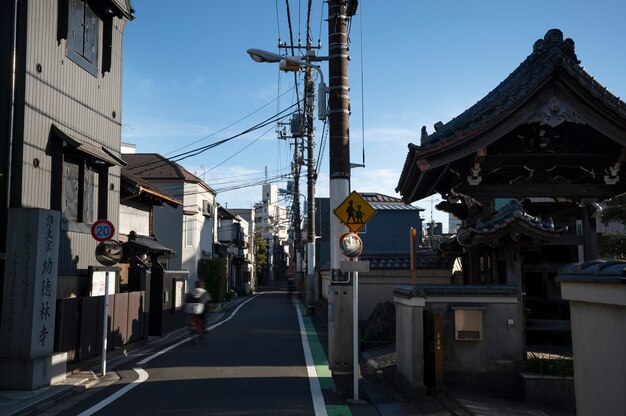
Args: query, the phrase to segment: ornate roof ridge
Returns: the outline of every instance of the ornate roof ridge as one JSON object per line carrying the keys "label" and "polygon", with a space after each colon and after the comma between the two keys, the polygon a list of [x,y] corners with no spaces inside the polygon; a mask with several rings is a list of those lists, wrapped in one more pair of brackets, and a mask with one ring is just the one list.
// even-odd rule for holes
{"label": "ornate roof ridge", "polygon": [[563,68],[565,72],[575,79],[596,98],[602,101],[608,109],[616,112],[620,116],[626,119],[626,104],[610,92],[583,69],[575,52],[575,43],[571,38],[563,39],[563,33],[558,29],[550,29],[543,38],[536,41],[533,46],[533,52],[506,78],[483,98],[465,111],[445,124],[439,122],[435,124],[435,132],[428,134],[426,126],[421,127],[421,145],[409,144],[410,150],[422,150],[440,145],[466,135],[498,118],[503,112],[511,110],[532,90],[538,87],[559,68]]}

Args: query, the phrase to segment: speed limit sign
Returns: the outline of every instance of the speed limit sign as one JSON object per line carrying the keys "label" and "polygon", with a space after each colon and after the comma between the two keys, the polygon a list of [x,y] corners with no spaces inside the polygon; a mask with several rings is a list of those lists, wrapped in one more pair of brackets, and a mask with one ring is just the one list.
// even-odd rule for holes
{"label": "speed limit sign", "polygon": [[110,221],[106,220],[97,220],[92,226],[91,230],[91,234],[95,240],[99,241],[103,241],[110,240],[114,236],[115,230],[114,226]]}

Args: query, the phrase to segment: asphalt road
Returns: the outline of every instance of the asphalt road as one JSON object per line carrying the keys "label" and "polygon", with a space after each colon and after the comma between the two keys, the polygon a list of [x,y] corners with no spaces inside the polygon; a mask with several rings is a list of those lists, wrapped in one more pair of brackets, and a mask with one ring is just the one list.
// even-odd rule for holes
{"label": "asphalt road", "polygon": [[63,415],[118,415],[122,414],[147,415],[314,415],[313,395],[307,372],[305,357],[296,308],[283,291],[260,293],[247,298],[229,320],[213,329],[195,344],[187,341],[157,356],[150,354],[139,356],[115,369],[122,379],[108,387],[97,389],[74,406],[63,410]]}

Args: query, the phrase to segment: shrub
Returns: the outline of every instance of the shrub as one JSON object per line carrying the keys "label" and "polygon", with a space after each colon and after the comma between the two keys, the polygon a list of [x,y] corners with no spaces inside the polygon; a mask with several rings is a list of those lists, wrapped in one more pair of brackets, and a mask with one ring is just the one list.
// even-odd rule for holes
{"label": "shrub", "polygon": [[527,371],[537,374],[555,376],[573,376],[573,360],[571,356],[560,355],[556,354],[545,354],[543,353],[527,352],[526,367]]}
{"label": "shrub", "polygon": [[198,261],[198,276],[205,282],[205,287],[210,294],[214,301],[220,301],[225,299],[226,293],[227,276],[226,271],[226,265],[227,267],[226,259],[202,259]]}

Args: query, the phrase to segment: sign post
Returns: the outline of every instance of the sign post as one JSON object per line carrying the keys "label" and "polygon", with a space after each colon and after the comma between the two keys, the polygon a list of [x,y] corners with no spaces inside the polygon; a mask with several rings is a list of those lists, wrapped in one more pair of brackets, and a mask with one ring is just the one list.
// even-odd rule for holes
{"label": "sign post", "polygon": [[122,246],[117,242],[111,240],[115,233],[115,229],[112,223],[107,220],[98,220],[92,225],[91,232],[93,238],[99,242],[96,248],[95,253],[97,261],[105,266],[104,300],[103,305],[103,330],[102,345],[101,376],[106,375],[106,358],[108,331],[108,306],[109,284],[109,266],[115,265],[121,260],[122,254]]}
{"label": "sign post", "polygon": [[[339,242],[341,253],[352,260],[346,263],[356,263],[354,266],[343,268],[342,266],[341,275],[352,273],[353,283],[353,300],[352,304],[353,308],[352,312],[353,322],[352,332],[353,366],[353,400],[358,403],[359,397],[358,381],[359,375],[358,342],[358,273],[360,269],[369,270],[369,263],[361,265],[357,258],[362,253],[363,243],[357,233],[374,215],[376,211],[358,192],[354,191],[332,212],[353,232],[342,235]],[[342,275],[342,281],[333,280],[334,277],[331,272],[331,283],[349,283],[350,279],[344,279]]]}

